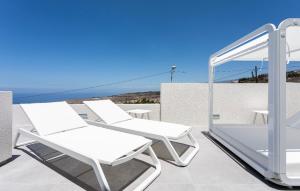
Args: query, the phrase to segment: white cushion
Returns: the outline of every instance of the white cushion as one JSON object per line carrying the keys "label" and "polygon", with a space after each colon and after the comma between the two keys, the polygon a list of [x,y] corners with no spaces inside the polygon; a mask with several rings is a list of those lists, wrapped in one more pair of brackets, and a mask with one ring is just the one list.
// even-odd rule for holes
{"label": "white cushion", "polygon": [[125,121],[114,124],[114,126],[125,129],[131,130],[137,132],[141,132],[141,134],[144,133],[160,136],[162,136],[173,139],[177,139],[192,129],[190,128],[192,127],[183,125],[165,122],[157,121],[142,119],[138,119],[134,119]]}
{"label": "white cushion", "polygon": [[98,159],[100,163],[110,164],[119,158],[151,142],[152,141],[143,137],[120,132],[112,130],[94,126],[88,126],[86,127],[60,133],[49,135],[45,137],[45,139],[75,152],[91,158]]}
{"label": "white cushion", "polygon": [[132,119],[133,117],[131,116],[110,100],[99,100],[95,101],[84,101],[84,105],[85,104],[98,116],[107,124],[111,124],[115,123]]}
{"label": "white cushion", "polygon": [[25,104],[21,104],[21,106],[31,122],[37,131],[41,135],[45,135],[52,134],[58,132],[77,128],[87,126],[89,125],[72,109],[72,107],[65,102],[53,102],[51,103],[41,103]]}

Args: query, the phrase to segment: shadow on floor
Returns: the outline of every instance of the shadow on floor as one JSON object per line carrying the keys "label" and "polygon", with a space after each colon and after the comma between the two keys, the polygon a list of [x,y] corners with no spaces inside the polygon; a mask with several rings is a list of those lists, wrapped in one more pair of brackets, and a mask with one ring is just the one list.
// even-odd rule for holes
{"label": "shadow on floor", "polygon": [[[84,189],[92,191],[100,190],[97,180],[92,167],[73,158],[68,156],[61,153],[42,144],[38,143],[33,143],[35,144],[28,145],[27,149],[19,148],[17,149],[21,150],[50,168]],[[101,165],[106,176],[109,184],[112,190],[122,190],[129,185],[150,168],[153,166],[140,160],[135,159],[113,167],[106,165]]]}
{"label": "shadow on floor", "polygon": [[270,181],[263,176],[257,171],[240,158],[223,145],[218,141],[212,137],[209,133],[210,132],[202,132],[202,134],[210,140],[217,146],[226,154],[231,158],[240,166],[248,172],[257,178],[261,181],[266,184],[272,188],[280,190],[300,190],[300,187],[291,187],[281,186]]}
{"label": "shadow on floor", "polygon": [[12,155],[12,157],[0,163],[0,167],[1,167],[13,161],[21,155]]}

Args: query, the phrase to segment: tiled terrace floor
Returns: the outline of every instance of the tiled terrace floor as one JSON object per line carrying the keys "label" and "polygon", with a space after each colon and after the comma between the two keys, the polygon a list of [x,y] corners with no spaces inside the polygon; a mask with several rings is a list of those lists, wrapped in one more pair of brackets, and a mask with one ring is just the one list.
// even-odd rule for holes
{"label": "tiled terrace floor", "polygon": [[[225,152],[217,145],[202,133],[200,128],[194,128],[193,133],[201,146],[200,151],[188,167],[177,167],[165,161],[161,160],[162,166],[162,174],[146,189],[150,191],[162,191],[166,190],[179,191],[192,191],[199,190],[203,191],[207,190],[211,191],[215,190],[220,191],[231,191],[238,190],[245,191],[249,190],[253,191],[264,190],[278,190],[283,189],[263,181],[262,177],[246,165],[237,160],[233,160],[233,156]],[[30,146],[30,150],[27,146],[13,151],[16,159],[0,167],[0,190],[27,191],[37,190],[46,191],[64,191],[97,190],[97,183],[91,167],[88,166],[67,156],[63,156],[46,162],[42,162],[32,154],[33,152],[46,159],[59,154],[57,152],[38,144]],[[135,161],[113,169],[105,167],[103,168],[113,189],[118,190],[126,185],[136,176],[148,167],[143,163]],[[132,171],[134,168],[139,170]],[[164,154],[163,150],[160,154]],[[114,177],[122,177],[117,179]]]}

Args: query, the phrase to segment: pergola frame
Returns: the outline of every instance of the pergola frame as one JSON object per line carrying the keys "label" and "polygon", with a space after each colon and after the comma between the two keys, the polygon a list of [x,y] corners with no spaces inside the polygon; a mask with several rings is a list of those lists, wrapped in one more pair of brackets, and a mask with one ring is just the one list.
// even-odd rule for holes
{"label": "pergola frame", "polygon": [[[286,29],[291,26],[296,26],[300,25],[300,19],[296,18],[297,19],[285,19],[277,28],[272,24],[267,24],[261,27],[240,39],[217,52],[212,55],[209,60],[209,131],[212,136],[220,142],[268,179],[278,184],[289,186],[300,186],[300,179],[292,178],[287,177],[286,170],[286,106],[286,65],[287,61],[286,50]],[[269,63],[268,72],[269,77],[268,90],[268,108],[269,112],[268,127],[268,164],[267,168],[264,168],[248,157],[241,151],[231,146],[222,136],[214,126],[213,119],[213,88],[215,67],[233,60],[238,57],[266,47],[268,47],[268,59]],[[238,50],[238,48],[265,34],[269,36],[268,40],[260,43],[254,44],[242,50]]]}

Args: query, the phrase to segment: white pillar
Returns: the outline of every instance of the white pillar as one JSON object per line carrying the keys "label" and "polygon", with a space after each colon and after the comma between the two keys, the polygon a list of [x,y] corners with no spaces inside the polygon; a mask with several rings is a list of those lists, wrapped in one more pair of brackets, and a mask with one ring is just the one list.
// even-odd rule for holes
{"label": "white pillar", "polygon": [[4,163],[6,161],[12,157],[12,92],[4,91],[0,91],[0,164]]}
{"label": "white pillar", "polygon": [[277,30],[270,34],[269,49],[269,89],[268,93],[269,101],[269,111],[268,134],[268,144],[269,152],[268,156],[269,162],[269,169],[270,173],[273,173],[273,178],[278,178],[282,174],[286,174],[286,153],[285,149],[286,141],[285,142],[286,134],[285,130],[286,110],[286,67],[286,37],[285,30]]}

